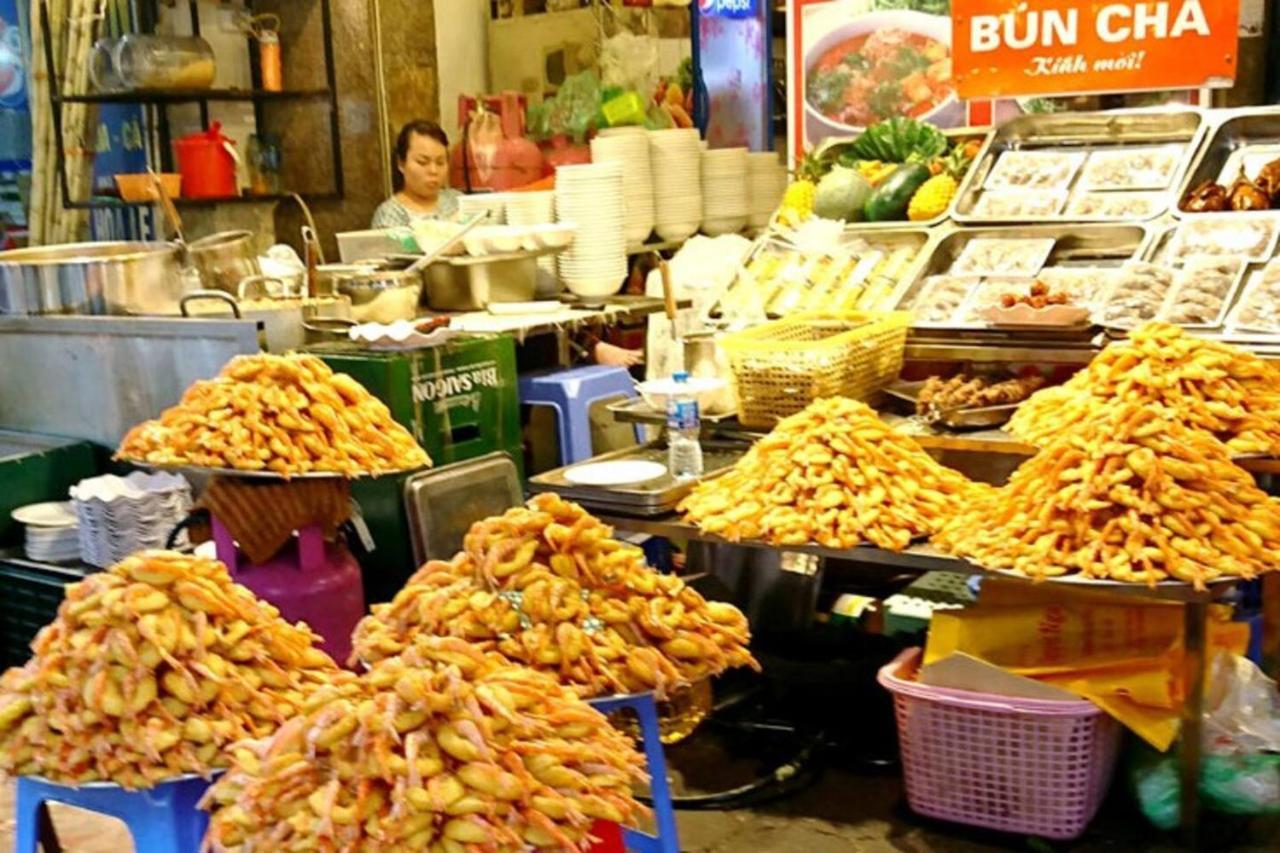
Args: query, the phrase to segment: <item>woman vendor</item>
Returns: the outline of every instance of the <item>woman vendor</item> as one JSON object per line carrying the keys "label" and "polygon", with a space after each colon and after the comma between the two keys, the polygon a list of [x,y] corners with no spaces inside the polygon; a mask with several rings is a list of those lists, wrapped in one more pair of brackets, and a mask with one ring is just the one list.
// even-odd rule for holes
{"label": "woman vendor", "polygon": [[449,172],[448,138],[438,124],[419,118],[409,122],[399,132],[395,146],[393,180],[396,192],[376,209],[371,222],[371,228],[410,226],[421,219],[446,219],[457,215],[459,192],[446,186]]}

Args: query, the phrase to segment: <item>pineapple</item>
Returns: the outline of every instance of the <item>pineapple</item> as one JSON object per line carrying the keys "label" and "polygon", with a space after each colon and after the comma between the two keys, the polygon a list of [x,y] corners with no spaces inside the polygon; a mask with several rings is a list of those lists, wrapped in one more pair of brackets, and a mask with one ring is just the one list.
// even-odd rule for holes
{"label": "pineapple", "polygon": [[957,192],[960,179],[968,169],[971,161],[965,146],[958,145],[945,157],[937,158],[928,165],[934,173],[913,195],[908,206],[908,220],[913,221],[921,221],[928,220],[940,215],[945,211]]}
{"label": "pineapple", "polygon": [[907,214],[910,221],[922,221],[931,219],[942,214],[947,208],[957,191],[958,183],[950,173],[944,171],[925,180],[909,201]]}
{"label": "pineapple", "polygon": [[809,152],[799,162],[795,171],[793,181],[786,190],[778,214],[778,219],[785,225],[798,225],[812,216],[817,184],[824,173],[823,163],[813,152]]}
{"label": "pineapple", "polygon": [[898,168],[898,163],[887,163],[877,160],[861,160],[856,163],[857,171],[872,187],[876,187]]}

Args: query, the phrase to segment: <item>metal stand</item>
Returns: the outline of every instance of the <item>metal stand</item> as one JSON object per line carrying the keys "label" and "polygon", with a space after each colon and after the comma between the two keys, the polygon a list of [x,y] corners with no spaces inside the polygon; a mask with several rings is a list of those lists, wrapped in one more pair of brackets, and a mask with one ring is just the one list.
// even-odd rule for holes
{"label": "metal stand", "polygon": [[1208,663],[1206,649],[1208,597],[1187,602],[1184,606],[1184,669],[1187,693],[1182,710],[1180,761],[1180,826],[1184,845],[1196,850],[1199,845],[1200,800],[1198,787],[1201,769],[1204,696],[1204,685]]}

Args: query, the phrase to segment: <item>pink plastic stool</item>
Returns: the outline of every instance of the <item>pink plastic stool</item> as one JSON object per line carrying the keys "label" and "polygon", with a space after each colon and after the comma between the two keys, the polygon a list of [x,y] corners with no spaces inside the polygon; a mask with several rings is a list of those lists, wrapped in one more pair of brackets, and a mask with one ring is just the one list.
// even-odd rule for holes
{"label": "pink plastic stool", "polygon": [[322,638],[321,647],[341,665],[345,665],[351,653],[351,637],[357,623],[365,615],[365,603],[359,564],[342,543],[326,543],[318,525],[308,525],[301,528],[296,538],[286,545],[267,563],[255,564],[245,562],[227,528],[215,517],[212,526],[218,559],[227,565],[233,579],[278,608],[285,619],[291,622],[304,621]]}

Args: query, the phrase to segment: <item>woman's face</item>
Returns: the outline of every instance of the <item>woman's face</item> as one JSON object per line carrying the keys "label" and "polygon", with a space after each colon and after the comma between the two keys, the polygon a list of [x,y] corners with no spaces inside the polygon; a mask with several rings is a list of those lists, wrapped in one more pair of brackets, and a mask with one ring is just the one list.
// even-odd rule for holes
{"label": "woman's face", "polygon": [[413,195],[431,198],[436,197],[445,184],[448,171],[448,150],[436,140],[428,136],[414,133],[410,135],[409,149],[407,155],[400,165],[407,191]]}

